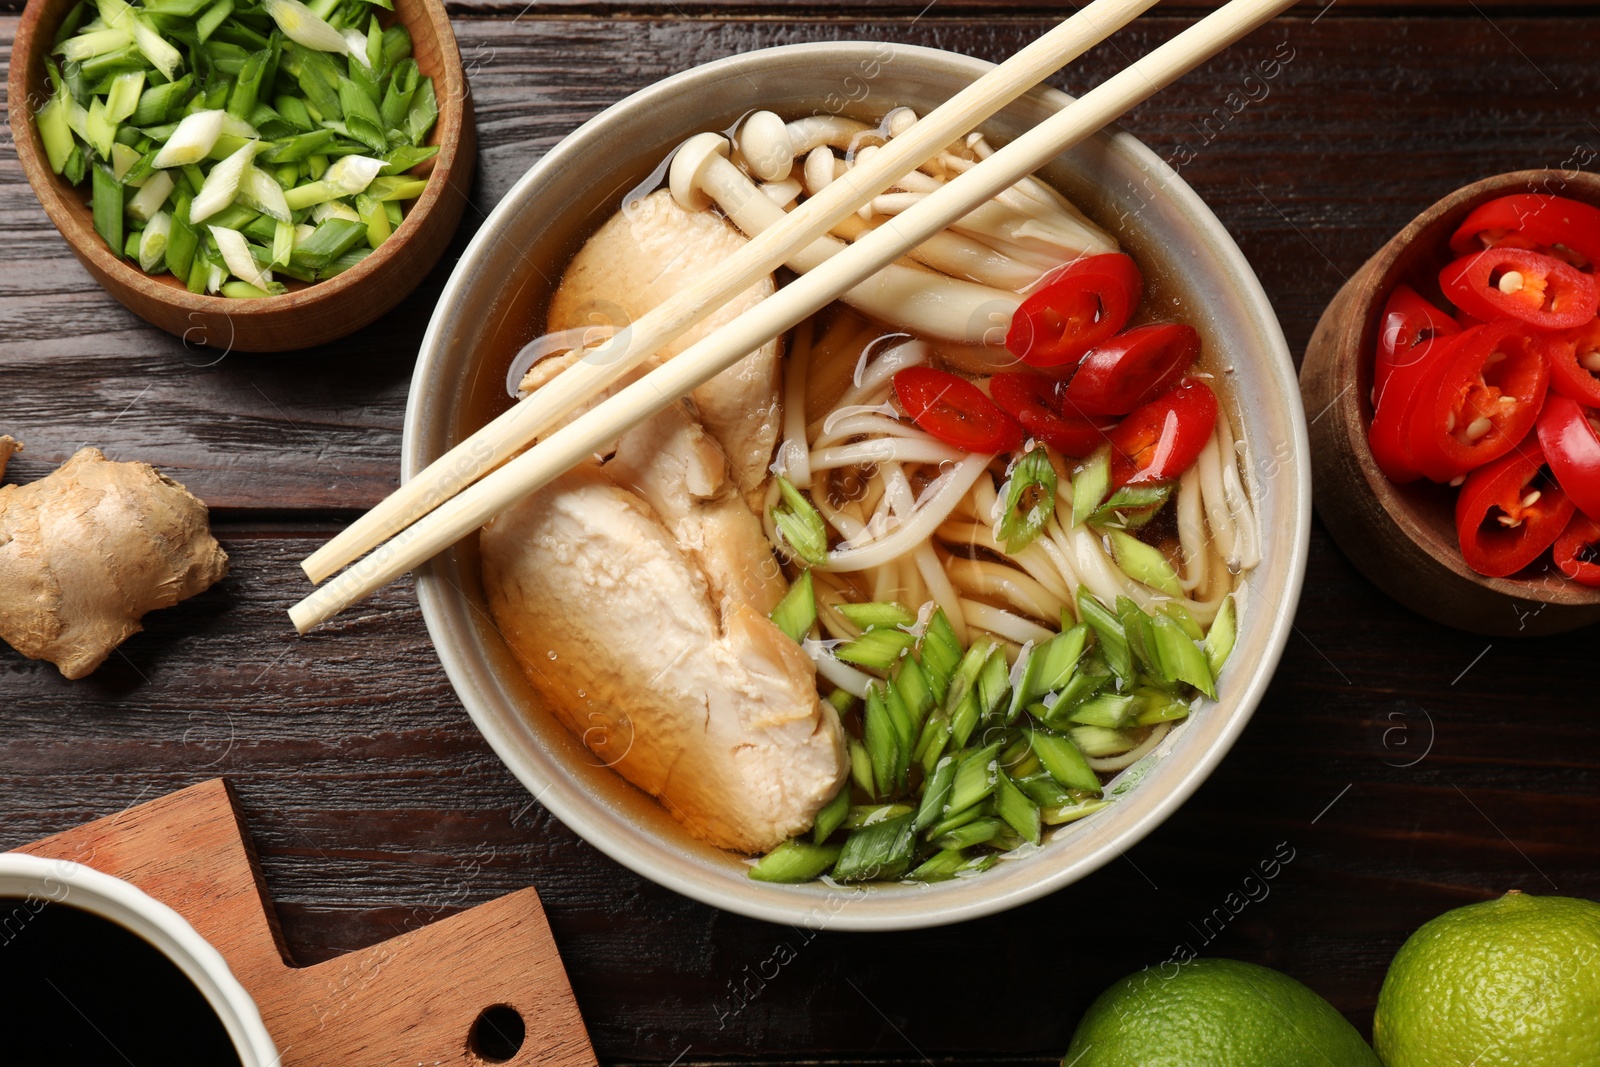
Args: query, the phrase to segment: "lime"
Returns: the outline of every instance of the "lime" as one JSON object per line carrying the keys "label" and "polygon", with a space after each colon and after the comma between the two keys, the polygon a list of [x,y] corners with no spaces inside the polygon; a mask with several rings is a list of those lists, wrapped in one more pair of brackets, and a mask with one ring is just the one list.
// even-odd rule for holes
{"label": "lime", "polygon": [[1198,959],[1182,964],[1169,964],[1125,977],[1099,996],[1081,1021],[1063,1061],[1064,1067],[1378,1067],[1378,1060],[1353,1027],[1332,1006],[1305,986],[1280,972],[1252,964],[1224,959]]}
{"label": "lime", "polygon": [[1513,891],[1498,899],[1456,909],[1427,922],[1407,940],[1394,958],[1381,990],[1373,1027],[1375,1046],[1387,1067],[1590,1067],[1600,1063],[1600,904],[1575,898],[1534,896]]}

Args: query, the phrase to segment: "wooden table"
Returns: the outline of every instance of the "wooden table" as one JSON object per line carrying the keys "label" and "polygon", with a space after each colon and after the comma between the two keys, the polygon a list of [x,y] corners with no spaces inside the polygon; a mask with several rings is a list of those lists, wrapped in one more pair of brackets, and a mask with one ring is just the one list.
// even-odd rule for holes
{"label": "wooden table", "polygon": [[[234,572],[213,591],[159,615],[94,677],[77,683],[0,648],[0,845],[18,844],[221,773],[237,786],[293,951],[312,962],[533,883],[540,889],[602,1062],[1054,1063],[1087,1001],[1116,976],[1190,951],[1260,961],[1306,980],[1365,1030],[1388,959],[1412,928],[1441,911],[1508,890],[1600,897],[1594,632],[1537,641],[1489,640],[1441,628],[1398,608],[1357,575],[1319,528],[1295,630],[1274,686],[1234,753],[1184,809],[1125,857],[1075,886],[1009,914],[952,928],[883,936],[808,934],[716,912],[652,885],[606,859],[535,805],[475,732],[441,671],[405,582],[309,637],[296,638],[283,613],[306,590],[295,561],[395,484],[402,410],[415,349],[450,264],[488,207],[554,142],[604,106],[664,75],[734,52],[798,41],[868,37],[939,46],[998,60],[1042,30],[1064,5],[957,0],[792,0],[463,0],[451,9],[476,101],[481,147],[478,187],[455,249],[404,307],[342,345],[282,356],[223,354],[154,331],[105,296],[71,257],[29,192],[9,144],[0,155],[0,428],[27,441],[13,476],[37,478],[85,442],[160,466],[209,502]],[[1423,206],[1470,178],[1523,167],[1595,166],[1600,148],[1600,24],[1589,5],[1413,2],[1402,8],[1345,0],[1297,8],[1130,115],[1125,124],[1165,157],[1193,149],[1183,175],[1219,214],[1258,271],[1297,354],[1341,279]],[[1194,8],[1147,18],[1058,81],[1078,92],[1188,24]],[[1269,884],[1250,877],[1276,850],[1294,857]],[[8,47],[19,0],[9,0],[0,33]],[[1276,77],[1245,78],[1276,54]]]}

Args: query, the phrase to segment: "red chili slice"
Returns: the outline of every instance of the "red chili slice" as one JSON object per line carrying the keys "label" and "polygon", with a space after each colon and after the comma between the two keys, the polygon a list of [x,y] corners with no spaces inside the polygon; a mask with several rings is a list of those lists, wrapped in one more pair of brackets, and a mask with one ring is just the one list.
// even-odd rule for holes
{"label": "red chili slice", "polygon": [[1551,366],[1551,388],[1587,406],[1600,407],[1600,319],[1595,319],[1583,325],[1547,339],[1546,353]]}
{"label": "red chili slice", "polygon": [[894,388],[902,406],[919,427],[943,442],[973,453],[995,453],[1015,449],[1022,442],[1022,428],[970,382],[948,372],[923,366],[915,366],[899,370],[893,377]]}
{"label": "red chili slice", "polygon": [[1066,456],[1084,457],[1105,442],[1105,432],[1114,424],[1114,420],[1094,419],[1064,412],[1061,401],[1062,382],[1037,373],[1025,371],[997,373],[990,378],[990,393],[996,405],[1019,422],[1026,433]]}
{"label": "red chili slice", "polygon": [[1556,480],[1578,508],[1592,518],[1600,518],[1600,416],[1567,397],[1557,394],[1547,398],[1537,424],[1538,440]]}
{"label": "red chili slice", "polygon": [[1200,352],[1200,336],[1193,327],[1182,324],[1155,324],[1130,329],[1097,346],[1085,355],[1067,386],[1066,397],[1069,403],[1086,415],[1123,415],[1170,389],[1196,361]]}
{"label": "red chili slice", "polygon": [[1416,480],[1422,476],[1411,457],[1410,427],[1421,398],[1430,394],[1436,395],[1440,373],[1449,362],[1454,346],[1469,334],[1463,333],[1436,337],[1419,343],[1414,350],[1415,358],[1405,365],[1392,370],[1376,406],[1373,420],[1368,430],[1368,442],[1375,460],[1382,471],[1391,481],[1402,484]]}
{"label": "red chili slice", "polygon": [[1421,356],[1418,345],[1437,336],[1446,336],[1460,332],[1461,328],[1451,317],[1422,297],[1408,285],[1400,284],[1389,297],[1381,319],[1374,373],[1373,398],[1375,406],[1383,392],[1389,377],[1396,368],[1406,366]]}
{"label": "red chili slice", "polygon": [[1210,388],[1197,379],[1188,379],[1161,396],[1132,412],[1106,436],[1112,447],[1112,486],[1119,487],[1126,484],[1168,480],[1179,476],[1193,464],[1212,435],[1218,412],[1217,400]]}
{"label": "red chili slice", "polygon": [[1132,258],[1122,253],[1109,253],[1079,259],[1068,266],[1052,281],[1025,299],[1012,318],[1005,346],[1022,361],[1036,367],[1074,366],[1089,349],[1107,340],[1121,330],[1139,303],[1143,287],[1143,278]]}
{"label": "red chili slice", "polygon": [[1549,374],[1542,339],[1524,323],[1502,320],[1461,334],[1439,374],[1437,387],[1420,391],[1410,419],[1409,436],[1411,466],[1433,481],[1448,482],[1511,451],[1532,430],[1546,396]]}
{"label": "red chili slice", "polygon": [[1581,512],[1576,512],[1553,546],[1553,555],[1557,568],[1568,578],[1586,586],[1600,587],[1600,522]]}
{"label": "red chili slice", "polygon": [[[1529,193],[1501,197],[1482,205],[1470,213],[1449,242],[1456,255],[1466,255],[1486,248],[1510,245],[1541,250],[1580,267],[1600,262],[1600,209],[1564,197]],[[1566,257],[1562,250],[1575,254]]]}
{"label": "red chili slice", "polygon": [[1555,330],[1576,327],[1594,318],[1600,303],[1600,291],[1594,278],[1557,259],[1533,251],[1508,247],[1496,247],[1458,259],[1444,268],[1439,277],[1444,295],[1463,311],[1487,322],[1507,315],[1540,329]]}
{"label": "red chili slice", "polygon": [[1473,570],[1490,577],[1506,577],[1524,569],[1557,540],[1576,510],[1574,505],[1554,479],[1542,474],[1546,461],[1535,435],[1531,435],[1506,456],[1468,475],[1456,504],[1456,524],[1464,560]]}

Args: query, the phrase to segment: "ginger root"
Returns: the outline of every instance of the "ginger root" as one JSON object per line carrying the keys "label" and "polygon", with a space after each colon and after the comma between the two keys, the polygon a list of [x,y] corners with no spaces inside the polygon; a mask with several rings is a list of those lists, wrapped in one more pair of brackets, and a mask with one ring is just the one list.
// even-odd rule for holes
{"label": "ginger root", "polygon": [[[150,610],[171,606],[210,587],[227,573],[228,557],[209,532],[207,507],[176,482],[144,463],[108,461],[99,449],[83,448],[51,474],[25,486],[0,486],[0,637],[27,657],[54,662],[66,678],[79,679],[96,669],[124,639],[141,630],[140,619]],[[20,442],[0,436],[0,477],[12,452],[21,450]]]}

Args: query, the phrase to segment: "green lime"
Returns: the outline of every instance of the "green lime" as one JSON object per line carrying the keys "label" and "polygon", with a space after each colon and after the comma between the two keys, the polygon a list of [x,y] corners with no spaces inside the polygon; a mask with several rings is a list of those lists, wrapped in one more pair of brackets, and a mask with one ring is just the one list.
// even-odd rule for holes
{"label": "green lime", "polygon": [[1253,964],[1223,959],[1199,959],[1134,973],[1111,986],[1087,1009],[1063,1061],[1064,1067],[1378,1067],[1378,1060],[1355,1029],[1328,1003],[1305,986],[1282,973]]}
{"label": "green lime", "polygon": [[1513,891],[1498,899],[1456,909],[1427,922],[1411,936],[1395,956],[1381,989],[1373,1027],[1375,1046],[1387,1067],[1588,1067],[1600,1063],[1600,903],[1572,898],[1535,896]]}

